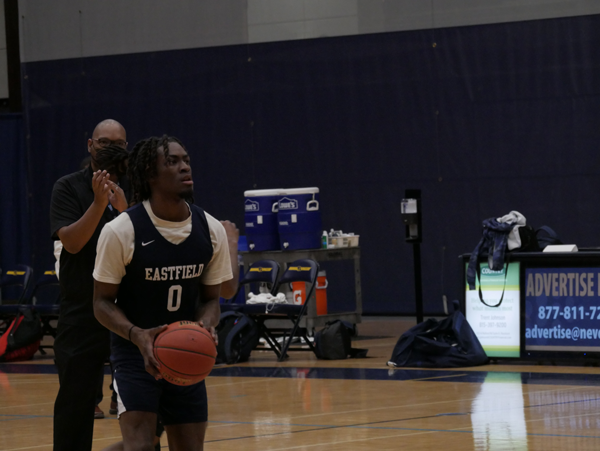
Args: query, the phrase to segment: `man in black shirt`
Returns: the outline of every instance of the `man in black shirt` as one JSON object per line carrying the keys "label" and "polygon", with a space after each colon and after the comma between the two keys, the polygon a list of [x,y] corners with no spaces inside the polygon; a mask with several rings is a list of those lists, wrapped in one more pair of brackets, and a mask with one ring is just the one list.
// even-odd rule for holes
{"label": "man in black shirt", "polygon": [[52,194],[50,217],[52,239],[62,241],[63,247],[60,257],[61,308],[57,334],[54,346],[56,364],[58,368],[60,387],[54,406],[54,450],[84,451],[91,450],[98,378],[110,353],[109,332],[94,317],[92,300],[93,294],[93,273],[98,238],[104,225],[127,208],[126,195],[118,184],[118,175],[102,170],[98,162],[98,153],[105,148],[111,149],[113,157],[121,160],[114,163],[113,168],[118,168],[126,157],[126,132],[122,125],[114,120],[108,119],[99,123],[88,141],[88,150],[91,156],[90,167],[61,178],[55,183]]}

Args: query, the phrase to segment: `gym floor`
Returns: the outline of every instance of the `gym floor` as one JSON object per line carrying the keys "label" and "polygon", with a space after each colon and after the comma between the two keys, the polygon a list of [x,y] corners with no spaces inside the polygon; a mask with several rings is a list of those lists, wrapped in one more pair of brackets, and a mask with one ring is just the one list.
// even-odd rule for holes
{"label": "gym floor", "polygon": [[[216,367],[207,379],[209,399],[209,425],[205,450],[242,449],[246,451],[287,450],[491,450],[600,450],[600,371],[594,367],[509,362],[462,369],[390,369],[386,363],[399,336],[415,323],[414,319],[367,317],[358,327],[359,334],[352,346],[369,349],[368,358],[336,361],[321,361],[308,352],[291,352],[287,362],[277,363],[275,354],[269,351],[254,351],[249,363]],[[29,362],[0,365],[0,451],[52,450],[52,405],[58,389],[58,380],[53,363],[53,355],[37,355]],[[121,439],[117,417],[108,414],[110,374],[105,377],[105,398],[100,405],[107,417],[95,421],[93,450],[99,450]],[[162,450],[168,450],[167,438],[162,436]]]}

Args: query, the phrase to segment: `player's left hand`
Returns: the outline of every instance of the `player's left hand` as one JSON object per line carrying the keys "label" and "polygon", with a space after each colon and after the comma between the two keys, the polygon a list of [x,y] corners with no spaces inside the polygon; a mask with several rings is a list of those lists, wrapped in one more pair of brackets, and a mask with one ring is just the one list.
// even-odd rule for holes
{"label": "player's left hand", "polygon": [[111,205],[120,212],[122,212],[127,209],[127,201],[124,192],[121,187],[117,184],[111,181],[109,181],[110,190],[108,194],[108,198]]}
{"label": "player's left hand", "polygon": [[218,345],[218,335],[217,335],[215,327],[205,327],[204,323],[201,319],[198,323],[199,325],[209,331],[212,337],[215,342],[215,345]]}

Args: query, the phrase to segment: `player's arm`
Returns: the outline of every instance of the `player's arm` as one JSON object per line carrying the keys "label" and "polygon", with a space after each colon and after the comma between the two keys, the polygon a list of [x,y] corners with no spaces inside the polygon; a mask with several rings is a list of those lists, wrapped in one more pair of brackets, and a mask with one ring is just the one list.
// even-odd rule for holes
{"label": "player's arm", "polygon": [[92,181],[92,188],[94,192],[94,200],[83,215],[76,221],[69,225],[60,228],[57,232],[58,237],[67,251],[72,254],[77,254],[85,246],[92,236],[102,217],[109,201],[109,194],[114,183],[109,180],[110,175],[105,171],[97,171],[93,174]]}
{"label": "player's arm", "polygon": [[139,348],[144,360],[146,370],[157,379],[161,378],[159,370],[159,364],[154,357],[153,348],[155,336],[164,330],[168,327],[165,325],[150,329],[142,329],[136,326],[129,321],[122,310],[115,303],[116,298],[119,290],[119,284],[112,284],[101,282],[94,280],[94,295],[93,300],[94,314],[97,320],[105,327],[123,338],[129,340]]}
{"label": "player's arm", "polygon": [[220,296],[226,299],[231,299],[237,293],[239,282],[238,248],[239,231],[235,224],[229,221],[220,221],[224,228],[227,236],[227,241],[229,249],[229,254],[231,265],[231,269],[233,274],[233,278],[226,281],[221,284],[221,292]]}
{"label": "player's arm", "polygon": [[220,305],[219,301],[220,295],[220,289],[221,285],[206,285],[200,284],[200,303],[196,315],[196,320],[211,333],[217,343],[217,339],[216,328],[220,319]]}
{"label": "player's arm", "polygon": [[135,327],[127,318],[121,309],[117,306],[115,302],[119,289],[120,285],[101,282],[94,280],[94,294],[93,299],[94,315],[99,322],[108,329],[125,339],[130,339],[129,334],[132,327]]}
{"label": "player's arm", "polygon": [[139,348],[144,360],[146,369],[154,378],[159,378],[158,363],[153,356],[153,345],[155,336],[167,327],[161,326],[151,329],[141,329],[131,322],[120,307],[115,303],[121,282],[126,273],[126,267],[130,262],[133,255],[134,245],[134,233],[133,226],[128,215],[124,214],[108,224],[102,229],[98,241],[95,265],[93,274],[94,282],[93,309],[97,320],[108,329],[125,339],[130,340]]}

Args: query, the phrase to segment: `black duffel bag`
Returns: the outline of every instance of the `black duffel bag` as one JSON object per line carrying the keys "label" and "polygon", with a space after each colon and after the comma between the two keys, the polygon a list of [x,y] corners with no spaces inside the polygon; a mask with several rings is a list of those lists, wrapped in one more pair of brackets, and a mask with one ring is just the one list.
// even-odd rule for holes
{"label": "black duffel bag", "polygon": [[431,318],[415,326],[403,334],[398,341],[394,349],[388,366],[399,367],[413,367],[446,368],[482,365],[488,363],[488,358],[477,337],[458,307],[458,301],[454,301],[455,312],[441,321]]}

